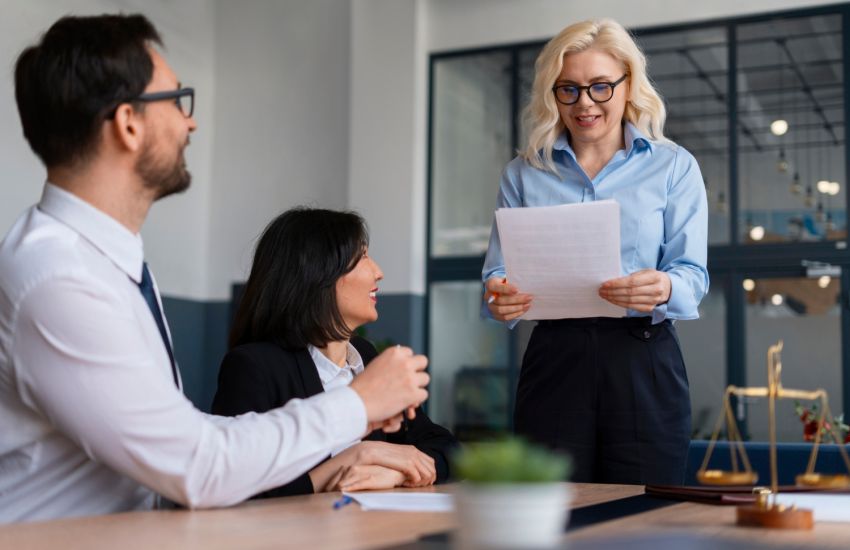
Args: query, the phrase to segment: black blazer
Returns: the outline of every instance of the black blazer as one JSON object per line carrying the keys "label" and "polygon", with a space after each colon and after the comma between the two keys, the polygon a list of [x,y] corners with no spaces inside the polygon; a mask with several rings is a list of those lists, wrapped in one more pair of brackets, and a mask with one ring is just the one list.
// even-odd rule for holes
{"label": "black blazer", "polygon": [[[286,349],[272,342],[258,342],[238,346],[230,350],[223,359],[218,378],[218,388],[212,404],[212,414],[233,416],[253,411],[262,412],[283,406],[292,398],[306,398],[324,391],[317,369],[307,349]],[[386,441],[392,443],[413,445],[435,460],[437,483],[447,480],[449,473],[448,456],[458,445],[457,441],[448,430],[432,422],[419,407],[414,420],[406,422],[401,431],[389,434],[377,429],[363,439]],[[286,485],[262,493],[257,497],[272,497],[314,493],[314,489],[309,475],[305,473]],[[368,341],[354,336],[350,341],[360,354],[365,366],[378,355],[375,349]]]}

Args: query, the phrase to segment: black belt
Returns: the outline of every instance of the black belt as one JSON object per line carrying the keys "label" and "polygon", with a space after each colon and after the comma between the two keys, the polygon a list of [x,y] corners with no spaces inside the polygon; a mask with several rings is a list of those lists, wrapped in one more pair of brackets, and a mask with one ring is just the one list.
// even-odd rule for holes
{"label": "black belt", "polygon": [[[652,326],[652,318],[647,315],[642,317],[622,317],[618,318],[608,317],[598,317],[576,318],[548,320],[539,320],[538,324],[546,326],[571,327],[581,328],[594,326],[603,327],[632,328],[640,328]],[[670,323],[668,319],[661,323]]]}

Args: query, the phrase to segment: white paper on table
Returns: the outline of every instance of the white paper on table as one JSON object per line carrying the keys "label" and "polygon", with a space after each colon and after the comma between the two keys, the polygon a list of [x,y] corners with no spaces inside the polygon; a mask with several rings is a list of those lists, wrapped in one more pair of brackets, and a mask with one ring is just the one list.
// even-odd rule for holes
{"label": "white paper on table", "polygon": [[445,493],[421,492],[378,492],[356,493],[343,492],[343,495],[348,496],[360,504],[363,510],[379,510],[425,512],[449,512],[454,509],[453,495]]}
{"label": "white paper on table", "polygon": [[552,319],[590,317],[624,317],[627,311],[599,297],[598,288],[605,281],[621,276],[619,203],[611,200],[543,207],[501,208],[496,210],[496,218],[508,282],[534,297],[530,308],[522,319]]}
{"label": "white paper on table", "polygon": [[805,508],[813,510],[814,521],[833,522],[850,522],[850,495],[842,494],[789,493],[781,493],[776,496],[778,504],[790,506],[795,505],[799,508]]}

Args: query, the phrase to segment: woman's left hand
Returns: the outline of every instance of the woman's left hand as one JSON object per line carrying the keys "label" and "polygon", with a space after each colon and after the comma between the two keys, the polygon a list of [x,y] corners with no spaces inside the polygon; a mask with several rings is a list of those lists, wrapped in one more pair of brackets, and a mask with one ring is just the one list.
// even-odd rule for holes
{"label": "woman's left hand", "polygon": [[599,296],[617,306],[642,312],[651,312],[657,305],[668,301],[671,293],[671,282],[668,274],[652,269],[645,269],[624,277],[610,280],[603,283],[599,289]]}

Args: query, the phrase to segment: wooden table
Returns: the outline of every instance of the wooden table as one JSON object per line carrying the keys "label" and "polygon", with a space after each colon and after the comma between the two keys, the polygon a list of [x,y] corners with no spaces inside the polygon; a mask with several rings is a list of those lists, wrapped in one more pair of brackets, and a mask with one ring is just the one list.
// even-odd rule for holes
{"label": "wooden table", "polygon": [[[444,532],[455,527],[454,517],[448,513],[365,512],[355,503],[335,511],[331,505],[339,496],[338,492],[324,494],[246,502],[234,508],[196,511],[153,511],[0,526],[0,549],[41,549],[105,548],[122,550],[213,549],[297,548],[302,549],[354,549],[377,548],[413,542],[423,535]],[[818,523],[813,531],[778,531],[735,527],[735,508],[689,503],[677,504],[581,528],[566,535],[572,541],[591,541],[621,537],[684,533],[744,541],[757,541],[779,547],[784,545],[831,548],[847,548],[850,544],[850,525],[835,523]],[[583,484],[575,484],[575,508],[606,502],[643,493],[643,486]],[[447,492],[452,486],[440,486],[430,490]]]}

